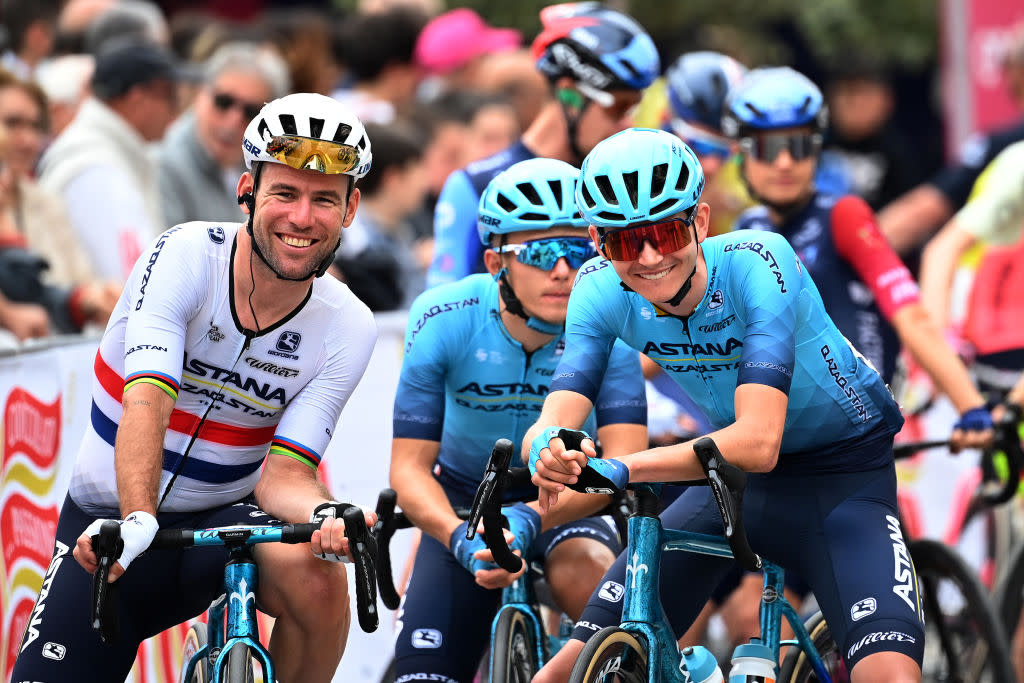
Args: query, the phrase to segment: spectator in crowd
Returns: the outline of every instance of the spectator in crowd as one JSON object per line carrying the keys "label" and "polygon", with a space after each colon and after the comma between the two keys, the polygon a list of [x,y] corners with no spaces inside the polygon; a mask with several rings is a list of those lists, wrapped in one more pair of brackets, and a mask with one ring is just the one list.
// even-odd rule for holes
{"label": "spectator in crowd", "polygon": [[[7,329],[19,340],[47,335],[51,330],[61,333],[80,332],[88,323],[104,326],[120,294],[120,288],[91,282],[70,286],[58,285],[44,273],[50,266],[28,240],[26,235],[22,201],[25,195],[19,186],[18,167],[18,153],[23,146],[0,122],[0,299],[0,327]],[[42,243],[59,253],[58,247],[73,253],[74,245],[61,240],[60,222],[52,225],[53,233],[42,235]],[[0,87],[0,107],[10,112],[20,104],[11,102],[12,87]],[[6,72],[0,72],[0,76],[27,85]],[[35,226],[38,230],[52,227],[44,224]],[[9,121],[12,116],[0,116]],[[50,211],[48,217],[53,217],[54,211]],[[64,255],[74,258],[74,253]]]}
{"label": "spectator in crowd", "polygon": [[469,139],[467,143],[467,163],[480,159],[488,158],[506,149],[515,143],[522,131],[519,127],[517,113],[511,102],[497,94],[478,94],[469,126]]}
{"label": "spectator in crowd", "polygon": [[36,71],[35,80],[46,96],[48,105],[48,116],[50,123],[50,135],[55,136],[59,135],[75,117],[79,107],[89,93],[89,85],[96,62],[91,55],[81,54],[66,54],[49,59],[40,64]]}
{"label": "spectator in crowd", "polygon": [[358,184],[361,192],[360,211],[344,234],[335,262],[336,274],[373,312],[407,308],[424,289],[425,270],[430,258],[417,257],[414,232],[406,219],[421,206],[427,187],[427,180],[423,163],[423,143],[404,125],[384,125],[368,123],[365,130],[373,145],[373,169]]}
{"label": "spectator in crowd", "polygon": [[[882,233],[899,253],[908,253],[920,245],[966,203],[972,187],[982,171],[1001,151],[1014,142],[1024,139],[1024,115],[1012,124],[987,134],[972,136],[963,146],[959,161],[947,166],[929,180],[915,187],[884,207],[878,214],[878,222]],[[1024,22],[1020,22],[1013,30],[1002,60],[1003,74],[1009,95],[1024,113]]]}
{"label": "spectator in crowd", "polygon": [[532,123],[549,97],[549,86],[536,67],[536,61],[531,55],[529,49],[522,49],[501,51],[487,56],[478,67],[478,86],[482,92],[497,94],[511,102],[515,109],[520,130],[526,130]]}
{"label": "spectator in crowd", "polygon": [[482,90],[484,86],[481,76],[481,68],[489,55],[517,49],[522,45],[522,34],[517,30],[490,27],[473,9],[462,7],[450,10],[431,19],[420,33],[416,41],[414,55],[415,63],[433,78],[432,93],[428,93],[428,97],[449,90]]}
{"label": "spectator in crowd", "polygon": [[922,170],[915,154],[893,122],[894,95],[887,73],[882,65],[848,55],[832,72],[825,90],[829,108],[830,124],[825,134],[823,149],[841,159],[852,193],[861,197],[876,211],[907,191],[924,179]]}
{"label": "spectator in crowd", "polygon": [[237,201],[237,178],[243,172],[242,139],[247,123],[254,118],[265,102],[282,97],[289,92],[288,70],[285,61],[271,48],[265,48],[249,43],[232,42],[221,46],[204,65],[202,86],[197,93],[192,107],[170,127],[157,152],[159,171],[158,177],[163,215],[168,226],[192,220],[237,221],[242,216]]}
{"label": "spectator in crowd", "polygon": [[38,64],[52,53],[55,41],[57,21],[63,0],[3,0],[0,4],[0,18],[7,34],[7,43],[6,50],[0,57],[0,66],[22,79],[31,79]]}
{"label": "spectator in crowd", "polygon": [[129,42],[112,45],[98,56],[91,84],[93,96],[83,102],[74,120],[45,152],[39,166],[40,185],[63,198],[76,234],[99,277],[124,281],[145,246],[167,227],[160,205],[156,164],[146,152],[147,144],[161,139],[177,110],[177,84],[182,74],[178,64],[171,54],[161,47],[143,43]]}
{"label": "spectator in crowd", "polygon": [[137,41],[167,46],[170,41],[170,31],[166,20],[159,6],[148,0],[119,0],[97,15],[87,26],[84,33],[84,48],[86,53],[96,55],[113,41],[132,39]]}
{"label": "spectator in crowd", "polygon": [[516,143],[500,153],[474,163],[448,177],[435,209],[434,230],[435,234],[434,257],[427,278],[428,287],[456,280],[483,269],[483,249],[477,236],[476,219],[478,201],[482,191],[493,177],[516,162],[539,156],[577,164],[601,140],[631,125],[632,113],[641,100],[642,93],[660,73],[660,61],[655,46],[646,31],[629,16],[595,3],[567,3],[546,7],[540,12],[543,29],[532,44],[532,52],[553,96]]}
{"label": "spectator in crowd", "polygon": [[84,32],[94,19],[118,2],[118,0],[65,0],[59,14],[57,21],[57,31],[54,50],[54,55],[81,54],[86,53]]}
{"label": "spectator in crowd", "polygon": [[[342,23],[341,19],[317,10],[295,7],[293,2],[286,2],[280,7],[264,13],[260,26],[288,64],[292,92],[330,94],[340,77],[340,68],[334,56],[333,43],[334,27]],[[378,40],[383,40],[386,36],[372,36]]]}
{"label": "spectator in crowd", "polygon": [[349,106],[362,121],[386,124],[394,120],[397,114],[406,113],[414,101],[421,77],[420,70],[413,60],[413,52],[416,41],[426,21],[425,15],[409,8],[394,8],[386,11],[357,15],[341,25],[334,38],[335,58],[347,72],[348,84],[331,92],[333,98]]}

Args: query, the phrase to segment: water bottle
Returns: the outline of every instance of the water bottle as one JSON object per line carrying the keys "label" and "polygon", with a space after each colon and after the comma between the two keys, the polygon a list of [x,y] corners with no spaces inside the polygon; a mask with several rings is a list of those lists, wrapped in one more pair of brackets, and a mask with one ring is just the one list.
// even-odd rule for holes
{"label": "water bottle", "polygon": [[685,647],[682,652],[682,658],[680,669],[689,683],[724,683],[724,675],[719,667],[716,659],[704,646]]}
{"label": "water bottle", "polygon": [[762,644],[758,638],[753,638],[750,643],[738,646],[734,651],[729,677],[729,683],[774,683],[776,676],[774,656],[770,648]]}

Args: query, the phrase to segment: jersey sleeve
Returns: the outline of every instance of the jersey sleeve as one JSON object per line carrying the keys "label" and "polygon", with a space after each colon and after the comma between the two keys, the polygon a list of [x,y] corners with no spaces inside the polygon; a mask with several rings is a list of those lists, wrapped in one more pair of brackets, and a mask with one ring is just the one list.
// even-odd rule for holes
{"label": "jersey sleeve", "polygon": [[611,350],[617,336],[607,322],[614,315],[605,307],[616,305],[614,301],[604,300],[600,297],[596,273],[586,273],[587,269],[610,267],[607,261],[595,261],[586,263],[578,274],[570,296],[567,312],[565,350],[550,386],[550,391],[569,390],[581,394],[596,404],[600,387],[605,376]]}
{"label": "jersey sleeve", "polygon": [[451,174],[445,184],[435,207],[434,220],[434,256],[427,273],[427,288],[453,282],[476,271],[482,248],[477,231],[477,217],[479,197],[466,173],[461,170]]}
{"label": "jersey sleeve", "polygon": [[1024,153],[1024,141],[1010,146],[997,156],[978,179],[969,201],[956,215],[957,224],[980,241],[996,246],[1011,246],[1019,242],[1024,224]]}
{"label": "jersey sleeve", "polygon": [[416,299],[410,310],[405,338],[405,350],[393,410],[393,438],[412,438],[440,442],[443,430],[446,388],[445,379],[449,367],[447,337],[444,327],[445,321],[443,316],[430,316],[429,311],[433,298],[429,291]]}
{"label": "jersey sleeve", "polygon": [[836,202],[831,213],[831,226],[833,239],[838,255],[853,267],[860,279],[872,292],[882,314],[890,320],[897,311],[905,305],[918,302],[920,298],[919,289],[910,272],[880,232],[873,212],[866,202],[856,196],[846,196]]}
{"label": "jersey sleeve", "polygon": [[742,296],[743,315],[746,322],[740,366],[737,376],[737,386],[750,383],[771,386],[788,395],[795,367],[796,339],[802,288],[803,268],[791,246],[781,235],[764,232],[751,241],[726,245],[724,257],[735,259],[728,272]]}
{"label": "jersey sleeve", "polygon": [[638,352],[618,339],[612,347],[607,368],[598,392],[594,408],[598,427],[613,424],[647,424],[646,384],[644,380]]}
{"label": "jersey sleeve", "polygon": [[340,341],[330,347],[334,349],[325,359],[322,367],[288,404],[276,429],[269,453],[289,456],[312,467],[317,468],[339,421],[342,411],[366,370],[377,338],[376,324],[369,310],[360,303],[348,310],[339,312],[339,318],[345,320],[344,325],[337,325],[333,336]]}
{"label": "jersey sleeve", "polygon": [[125,331],[125,390],[139,382],[155,384],[176,400],[181,378],[187,324],[200,309],[209,289],[209,267],[205,262],[205,254],[188,235],[185,228],[178,227],[163,233],[138,261],[126,286],[128,313]]}

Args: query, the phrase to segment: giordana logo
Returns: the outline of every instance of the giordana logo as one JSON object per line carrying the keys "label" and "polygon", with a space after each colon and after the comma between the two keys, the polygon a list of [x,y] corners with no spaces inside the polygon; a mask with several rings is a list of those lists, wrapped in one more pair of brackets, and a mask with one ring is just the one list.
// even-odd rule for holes
{"label": "giordana logo", "polygon": [[708,307],[709,310],[714,310],[720,308],[724,303],[724,293],[719,289],[713,292]]}
{"label": "giordana logo", "polygon": [[877,604],[875,598],[871,597],[860,600],[851,607],[851,617],[853,621],[857,621],[876,612]]}
{"label": "giordana logo", "polygon": [[296,332],[286,331],[281,333],[276,344],[276,348],[280,351],[294,353],[297,349],[301,340],[301,334]]}
{"label": "giordana logo", "polygon": [[601,588],[599,592],[599,598],[612,602],[619,602],[622,598],[624,594],[624,589],[623,585],[612,581],[606,581]]}
{"label": "giordana logo", "polygon": [[435,629],[416,629],[413,633],[411,639],[411,643],[414,648],[423,649],[436,649],[441,647],[442,641],[442,635],[440,631]]}
{"label": "giordana logo", "polygon": [[64,659],[67,650],[65,646],[51,641],[44,644],[42,648],[42,656],[46,658],[59,661]]}
{"label": "giordana logo", "polygon": [[222,227],[218,226],[208,227],[208,235],[211,241],[216,244],[223,244],[225,240],[225,234]]}

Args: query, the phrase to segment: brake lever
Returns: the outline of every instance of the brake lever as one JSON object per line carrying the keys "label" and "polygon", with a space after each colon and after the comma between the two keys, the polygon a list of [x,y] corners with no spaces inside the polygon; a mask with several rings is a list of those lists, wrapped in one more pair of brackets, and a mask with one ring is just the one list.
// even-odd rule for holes
{"label": "brake lever", "polygon": [[345,533],[353,559],[355,570],[355,579],[358,619],[362,630],[367,633],[372,633],[377,629],[379,622],[376,600],[377,594],[376,574],[373,559],[376,554],[375,545],[366,526],[363,510],[357,506],[352,506],[344,511],[343,518],[345,525]]}
{"label": "brake lever", "polygon": [[93,630],[98,632],[102,642],[109,645],[115,643],[119,636],[119,626],[116,607],[116,593],[112,584],[108,582],[110,571],[123,550],[124,544],[120,534],[120,524],[112,519],[102,523],[98,534],[91,536],[92,547],[97,556],[97,569],[93,576],[92,588],[91,623]]}

